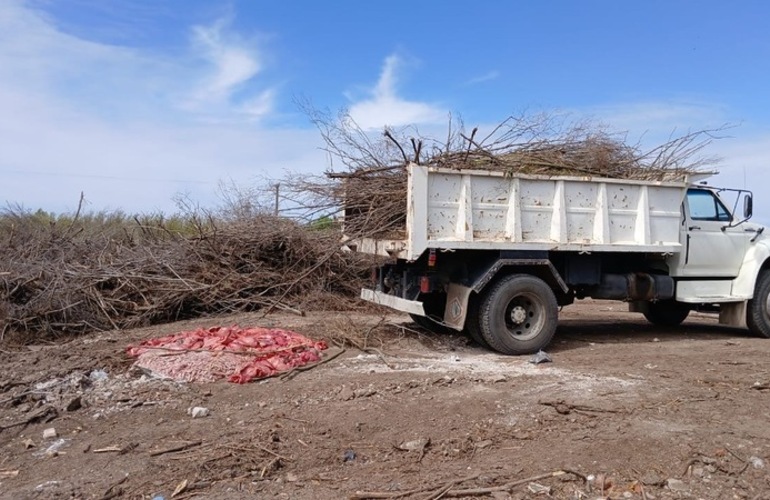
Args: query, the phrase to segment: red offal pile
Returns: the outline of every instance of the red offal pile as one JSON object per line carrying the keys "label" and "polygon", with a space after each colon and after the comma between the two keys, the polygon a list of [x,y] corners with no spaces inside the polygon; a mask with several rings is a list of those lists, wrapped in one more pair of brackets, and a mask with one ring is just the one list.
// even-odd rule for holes
{"label": "red offal pile", "polygon": [[314,341],[295,332],[279,329],[257,328],[217,327],[184,332],[160,338],[145,340],[137,346],[128,346],[127,355],[137,358],[135,365],[161,376],[187,382],[210,382],[224,378],[233,383],[245,383],[255,379],[265,378],[320,360],[320,351],[328,348],[324,341]]}

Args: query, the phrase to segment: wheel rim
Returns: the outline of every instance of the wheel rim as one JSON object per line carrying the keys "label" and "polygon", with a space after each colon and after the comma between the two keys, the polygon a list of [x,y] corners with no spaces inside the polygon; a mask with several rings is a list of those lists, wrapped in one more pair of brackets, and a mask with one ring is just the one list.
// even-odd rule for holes
{"label": "wheel rim", "polygon": [[545,313],[546,305],[542,299],[533,294],[523,293],[512,298],[506,306],[504,319],[506,328],[513,337],[518,340],[525,341],[534,338],[541,332],[545,319]]}

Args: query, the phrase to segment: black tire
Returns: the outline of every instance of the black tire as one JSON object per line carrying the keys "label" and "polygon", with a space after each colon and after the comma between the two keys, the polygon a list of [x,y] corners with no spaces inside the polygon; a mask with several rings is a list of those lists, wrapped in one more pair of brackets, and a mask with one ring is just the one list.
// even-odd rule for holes
{"label": "black tire", "polygon": [[770,271],[762,271],[757,279],[753,298],[748,301],[746,319],[749,330],[755,335],[766,338],[770,338],[770,298]]}
{"label": "black tire", "polygon": [[492,349],[491,347],[484,338],[481,332],[480,319],[480,301],[478,295],[474,293],[469,297],[468,310],[466,317],[465,329],[464,330],[475,343],[486,349]]}
{"label": "black tire", "polygon": [[647,311],[643,313],[646,319],[651,323],[656,325],[673,327],[681,324],[686,319],[690,312],[690,308],[684,304],[671,300],[652,302],[648,303]]}
{"label": "black tire", "polygon": [[516,274],[505,277],[492,286],[481,301],[480,313],[480,328],[482,336],[492,349],[504,354],[515,355],[534,353],[546,347],[554,336],[558,321],[558,305],[554,293],[544,281],[531,275]]}

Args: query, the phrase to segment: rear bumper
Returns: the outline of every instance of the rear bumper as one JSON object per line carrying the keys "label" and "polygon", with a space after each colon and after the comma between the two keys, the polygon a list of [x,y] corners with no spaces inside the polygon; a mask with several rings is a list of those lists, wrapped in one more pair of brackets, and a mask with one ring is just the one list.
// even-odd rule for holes
{"label": "rear bumper", "polygon": [[420,316],[426,316],[422,302],[409,300],[368,289],[361,289],[361,299],[399,311]]}

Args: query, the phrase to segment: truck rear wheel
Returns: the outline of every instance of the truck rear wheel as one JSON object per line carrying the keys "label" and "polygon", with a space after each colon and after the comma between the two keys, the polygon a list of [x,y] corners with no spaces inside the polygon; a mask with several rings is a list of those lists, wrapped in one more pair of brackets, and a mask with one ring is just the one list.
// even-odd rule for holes
{"label": "truck rear wheel", "polygon": [[770,271],[765,270],[758,276],[753,297],[748,303],[746,318],[748,327],[751,332],[762,337],[770,338]]}
{"label": "truck rear wheel", "polygon": [[466,319],[465,330],[472,340],[483,348],[492,349],[491,347],[484,338],[481,332],[480,319],[480,300],[477,294],[473,293],[469,298],[467,315]]}
{"label": "truck rear wheel", "polygon": [[554,293],[545,282],[534,276],[518,274],[505,277],[496,283],[486,294],[481,303],[479,325],[482,336],[493,350],[506,354],[515,355],[533,353],[547,346],[555,333],[558,320],[558,306]]}
{"label": "truck rear wheel", "polygon": [[678,326],[686,319],[689,314],[690,310],[687,306],[672,300],[653,302],[648,303],[647,311],[643,313],[646,319],[653,324],[663,326]]}

